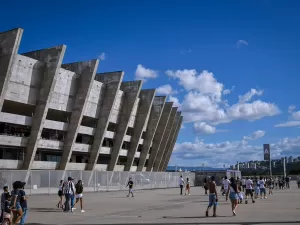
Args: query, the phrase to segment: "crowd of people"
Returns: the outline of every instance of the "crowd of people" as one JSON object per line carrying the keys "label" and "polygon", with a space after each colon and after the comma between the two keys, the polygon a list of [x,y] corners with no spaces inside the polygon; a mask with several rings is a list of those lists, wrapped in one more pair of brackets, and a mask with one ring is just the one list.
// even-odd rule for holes
{"label": "crowd of people", "polygon": [[27,201],[28,197],[25,192],[24,188],[26,184],[25,182],[17,181],[15,181],[12,186],[11,192],[6,184],[3,188],[3,192],[1,196],[1,215],[0,220],[2,225],[14,225],[19,223],[20,225],[24,225],[27,217],[28,213]]}
{"label": "crowd of people", "polygon": [[[56,206],[57,208],[61,208],[64,212],[72,212],[77,209],[75,207],[77,203],[80,203],[81,212],[86,212],[83,208],[83,184],[82,180],[78,180],[76,184],[75,185],[74,178],[70,177],[65,181],[61,179],[58,190],[59,201]],[[63,196],[64,198],[64,204],[63,201]]]}
{"label": "crowd of people", "polygon": [[[259,177],[250,177],[236,178],[232,177],[229,179],[225,176],[221,182],[221,195],[225,197],[226,201],[231,200],[231,209],[234,216],[236,215],[236,210],[239,204],[243,203],[248,204],[248,199],[251,199],[252,203],[256,203],[256,199],[266,199],[268,194],[273,196],[273,189],[290,189],[291,177]],[[0,221],[2,225],[14,225],[19,223],[21,225],[25,224],[28,213],[28,208],[27,203],[28,197],[25,192],[24,188],[26,184],[25,182],[17,181],[12,184],[12,188],[11,192],[6,184],[3,188],[3,192],[1,196],[1,212]],[[85,212],[83,208],[83,184],[82,180],[78,180],[76,184],[73,177],[68,177],[67,181],[61,180],[58,189],[59,200],[56,207],[61,209],[65,212],[72,212],[77,209],[75,207],[78,203],[80,204],[81,212]],[[209,216],[210,209],[213,208],[213,217],[217,216],[216,212],[219,199],[216,180],[214,176],[205,178],[203,187],[206,195],[209,194],[209,203],[206,212],[206,216]],[[180,195],[183,195],[184,186],[185,188],[185,195],[190,195],[190,181],[188,176],[185,181],[181,175],[179,181],[180,191]],[[127,197],[131,196],[134,197],[133,188],[134,183],[131,177],[129,178],[127,183],[128,191]],[[297,177],[298,188],[300,188],[300,177]]]}
{"label": "crowd of people", "polygon": [[[248,204],[248,199],[251,199],[252,203],[256,203],[256,199],[267,199],[267,195],[273,195],[273,189],[290,189],[290,185],[291,177],[274,177],[276,178],[268,177],[245,177],[241,179],[238,176],[237,178],[231,177],[229,180],[226,176],[222,179],[221,188],[221,192],[222,196],[225,196],[226,201],[231,200],[231,209],[234,217],[236,216],[236,212],[238,205],[242,203],[245,199],[245,204]],[[217,217],[216,213],[219,197],[218,199],[218,194],[216,181],[214,175],[209,178],[204,178],[204,184],[205,194],[209,194],[209,204],[206,211],[206,216],[209,216],[209,211],[213,206],[213,217]]]}

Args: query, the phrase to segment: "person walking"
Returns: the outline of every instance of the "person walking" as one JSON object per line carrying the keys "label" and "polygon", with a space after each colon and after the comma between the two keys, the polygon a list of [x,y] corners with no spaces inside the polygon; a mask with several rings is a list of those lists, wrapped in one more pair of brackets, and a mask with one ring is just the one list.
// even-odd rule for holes
{"label": "person walking", "polygon": [[248,202],[248,196],[250,196],[252,200],[252,203],[256,203],[255,202],[253,195],[253,180],[252,182],[251,178],[245,178],[247,179],[246,181],[246,185],[245,200],[246,205]]}
{"label": "person walking", "polygon": [[180,195],[183,195],[183,188],[185,183],[183,178],[181,174],[179,181],[180,191]]}
{"label": "person walking", "polygon": [[188,177],[186,183],[185,195],[187,195],[187,192],[189,196],[190,194],[190,182]]}
{"label": "person walking", "polygon": [[238,187],[236,181],[234,177],[233,176],[230,180],[230,186],[227,192],[226,197],[226,202],[228,199],[228,195],[231,201],[231,206],[233,215],[236,216],[236,211],[238,204],[239,197],[238,195],[239,191],[238,193]]}
{"label": "person walking", "polygon": [[128,197],[130,196],[131,193],[132,197],[134,197],[133,190],[133,186],[134,184],[131,177],[130,177],[126,187],[129,187],[127,198]]}
{"label": "person walking", "polygon": [[208,187],[207,186],[208,180],[207,182],[207,177],[204,178],[204,183],[203,187],[205,190],[205,195],[207,195]]}
{"label": "person walking", "polygon": [[22,217],[20,221],[20,225],[24,225],[28,215],[28,207],[27,203],[28,197],[27,198],[26,194],[24,190],[24,187],[26,183],[24,183],[24,185],[22,189],[21,189],[19,193],[20,195],[20,203],[23,213]]}
{"label": "person walking", "polygon": [[62,180],[60,180],[60,183],[58,189],[59,202],[58,203],[56,206],[58,207],[56,208],[63,208],[62,200],[63,194],[63,189],[62,191],[64,181]]}
{"label": "person walking", "polygon": [[75,207],[75,205],[79,202],[80,202],[81,212],[86,212],[83,209],[83,185],[81,180],[78,180],[77,184],[75,185],[76,195],[76,201],[73,207],[73,210],[77,209]]}
{"label": "person walking", "polygon": [[210,216],[209,215],[209,211],[212,206],[213,206],[213,217],[214,217],[218,216],[216,214],[218,198],[217,190],[216,186],[217,186],[215,182],[215,178],[213,175],[208,183],[209,195],[209,204],[206,211],[206,217]]}
{"label": "person walking", "polygon": [[75,180],[71,177],[68,177],[68,181],[64,183],[63,188],[63,193],[65,197],[65,202],[64,211],[67,212],[73,212],[74,202],[75,186],[73,180]]}
{"label": "person walking", "polygon": [[264,177],[260,177],[259,183],[260,191],[260,197],[262,200],[263,196],[265,200],[267,197],[266,198],[266,193],[265,182],[263,178]]}
{"label": "person walking", "polygon": [[15,181],[13,184],[13,189],[11,192],[12,197],[11,204],[11,208],[13,212],[14,215],[12,220],[13,222],[13,224],[17,224],[21,219],[23,215],[23,211],[20,202],[20,191],[24,186],[25,185],[23,182],[19,181]]}
{"label": "person walking", "polygon": [[8,186],[4,186],[3,189],[3,193],[1,195],[1,211],[0,222],[2,222],[3,218],[3,214],[5,210],[6,193],[9,193],[8,188]]}

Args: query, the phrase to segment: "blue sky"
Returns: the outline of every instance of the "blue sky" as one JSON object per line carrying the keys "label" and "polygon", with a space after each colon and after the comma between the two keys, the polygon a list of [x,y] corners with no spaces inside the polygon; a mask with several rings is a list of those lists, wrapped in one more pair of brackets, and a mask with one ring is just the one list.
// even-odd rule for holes
{"label": "blue sky", "polygon": [[101,59],[99,72],[119,70],[125,70],[125,80],[132,80],[138,77],[145,79],[144,88],[159,88],[160,92],[170,94],[170,99],[175,100],[183,113],[185,121],[180,133],[170,165],[209,165],[220,166],[253,159],[262,159],[262,143],[270,143],[273,158],[288,155],[300,155],[300,106],[298,94],[300,63],[300,16],[299,12],[300,1],[273,1],[269,0],[239,1],[126,1],[53,1],[49,2],[39,1],[19,1],[0,3],[4,9],[0,15],[0,30],[4,31],[17,27],[25,28],[19,52],[25,52],[66,43],[67,49],[64,62],[82,61],[97,58]]}

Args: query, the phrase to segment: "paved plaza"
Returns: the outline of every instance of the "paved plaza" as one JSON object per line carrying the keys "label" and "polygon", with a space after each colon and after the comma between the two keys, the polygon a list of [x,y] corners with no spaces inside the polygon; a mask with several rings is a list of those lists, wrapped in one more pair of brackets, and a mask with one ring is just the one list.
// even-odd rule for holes
{"label": "paved plaza", "polygon": [[193,187],[191,196],[182,196],[178,195],[180,189],[169,189],[141,190],[136,192],[135,197],[126,198],[126,192],[109,192],[87,193],[84,196],[85,213],[81,213],[77,205],[77,210],[73,213],[65,213],[55,208],[58,198],[54,195],[47,196],[37,195],[30,196],[28,203],[30,208],[27,224],[65,224],[69,225],[76,224],[116,224],[120,225],[131,224],[222,224],[250,225],[263,224],[269,225],[276,224],[300,224],[300,191],[294,184],[291,190],[275,190],[273,196],[269,196],[266,200],[259,200],[254,204],[241,204],[237,210],[237,216],[233,217],[231,212],[230,203],[225,201],[225,197],[220,195],[219,199],[218,214],[217,218],[210,217],[206,218],[205,213],[208,197],[204,195],[204,190],[200,187]]}

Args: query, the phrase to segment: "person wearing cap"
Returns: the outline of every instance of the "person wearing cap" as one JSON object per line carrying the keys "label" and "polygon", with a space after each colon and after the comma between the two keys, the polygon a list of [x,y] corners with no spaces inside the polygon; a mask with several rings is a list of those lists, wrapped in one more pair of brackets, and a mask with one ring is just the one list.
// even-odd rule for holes
{"label": "person wearing cap", "polygon": [[75,180],[71,177],[68,177],[68,181],[64,183],[63,188],[63,193],[65,197],[65,205],[64,210],[65,212],[69,212],[69,211],[73,212],[74,204],[75,190],[75,186],[73,180]]}
{"label": "person wearing cap", "polygon": [[13,210],[14,214],[13,219],[13,223],[16,224],[20,221],[23,215],[23,211],[20,202],[20,191],[24,186],[24,182],[19,181],[15,181],[13,184],[13,189],[11,192],[12,197],[11,204],[11,209]]}
{"label": "person wearing cap", "polygon": [[6,201],[5,197],[6,193],[9,193],[8,188],[8,186],[4,186],[3,189],[3,193],[1,195],[1,214],[0,221],[1,223],[3,219],[3,215],[5,207],[5,201]]}

